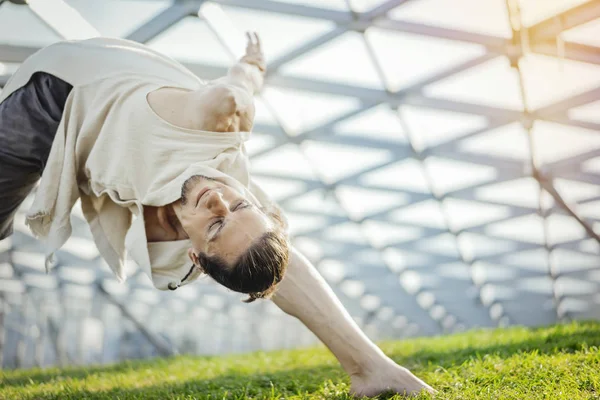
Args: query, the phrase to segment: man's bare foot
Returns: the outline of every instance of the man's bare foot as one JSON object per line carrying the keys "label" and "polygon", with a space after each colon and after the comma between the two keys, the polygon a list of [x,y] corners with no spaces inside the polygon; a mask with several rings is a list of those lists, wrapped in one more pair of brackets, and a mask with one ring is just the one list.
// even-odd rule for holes
{"label": "man's bare foot", "polygon": [[434,394],[436,392],[428,385],[414,375],[407,369],[398,365],[388,358],[382,361],[380,366],[371,370],[370,372],[363,374],[358,374],[351,376],[351,386],[350,393],[354,396],[358,397],[365,396],[371,397],[386,392],[393,392],[403,394],[417,395],[422,391]]}

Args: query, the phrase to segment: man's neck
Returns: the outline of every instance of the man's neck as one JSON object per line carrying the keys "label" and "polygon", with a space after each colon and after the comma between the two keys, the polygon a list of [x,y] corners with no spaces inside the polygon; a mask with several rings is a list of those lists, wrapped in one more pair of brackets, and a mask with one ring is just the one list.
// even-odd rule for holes
{"label": "man's neck", "polygon": [[177,202],[160,207],[144,206],[144,218],[147,240],[151,242],[168,241],[183,240],[188,238],[187,234],[185,233],[175,210]]}

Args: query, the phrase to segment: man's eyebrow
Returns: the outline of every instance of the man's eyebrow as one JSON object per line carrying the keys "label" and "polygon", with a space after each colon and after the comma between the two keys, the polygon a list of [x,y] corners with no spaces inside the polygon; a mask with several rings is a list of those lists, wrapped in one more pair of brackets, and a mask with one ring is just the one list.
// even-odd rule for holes
{"label": "man's eyebrow", "polygon": [[[225,226],[226,225],[224,221],[220,226],[215,234],[210,238],[208,242],[211,243],[215,241],[219,238],[220,233]],[[251,208],[251,203],[243,207],[238,207],[243,203],[238,203],[234,212],[242,210]]]}

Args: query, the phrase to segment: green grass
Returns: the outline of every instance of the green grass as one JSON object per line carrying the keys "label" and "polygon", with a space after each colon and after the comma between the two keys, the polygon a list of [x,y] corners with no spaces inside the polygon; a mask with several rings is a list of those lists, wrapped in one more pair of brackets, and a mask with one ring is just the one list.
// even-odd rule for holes
{"label": "green grass", "polygon": [[[0,399],[254,399],[348,399],[349,381],[332,356],[323,348],[248,354],[223,357],[195,357],[185,356],[86,368],[43,369],[0,371]],[[396,361],[407,367],[439,391],[435,399],[600,399],[600,323],[581,322],[534,329],[520,328],[475,331],[449,336],[380,343],[381,347]],[[403,397],[387,395],[378,398],[399,399]],[[431,399],[430,395],[421,395],[418,399]]]}

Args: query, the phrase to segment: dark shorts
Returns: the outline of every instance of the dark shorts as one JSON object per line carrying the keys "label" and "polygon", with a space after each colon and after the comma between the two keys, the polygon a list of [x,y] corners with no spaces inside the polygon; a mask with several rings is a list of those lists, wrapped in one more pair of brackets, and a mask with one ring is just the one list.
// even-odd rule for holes
{"label": "dark shorts", "polygon": [[70,84],[50,74],[39,72],[33,75],[28,83],[14,92],[0,104],[0,241],[13,233],[13,220],[18,208],[40,179],[48,158],[54,137],[60,122],[66,100],[72,88]]}

